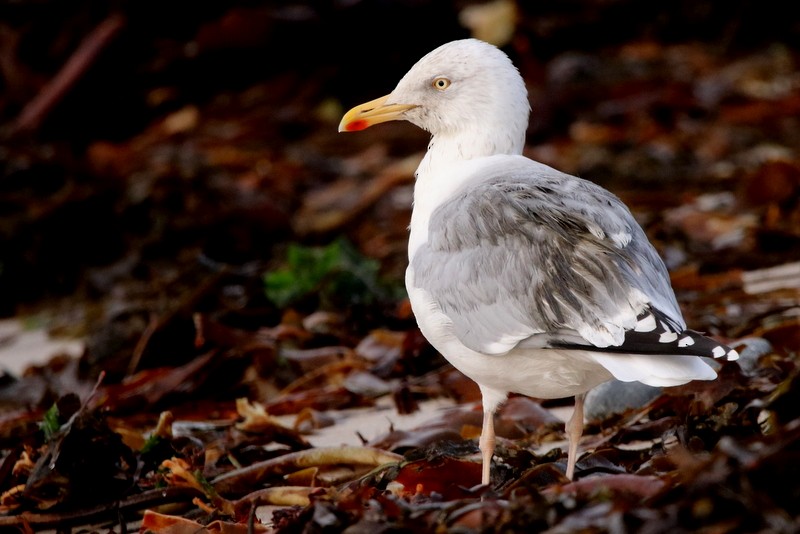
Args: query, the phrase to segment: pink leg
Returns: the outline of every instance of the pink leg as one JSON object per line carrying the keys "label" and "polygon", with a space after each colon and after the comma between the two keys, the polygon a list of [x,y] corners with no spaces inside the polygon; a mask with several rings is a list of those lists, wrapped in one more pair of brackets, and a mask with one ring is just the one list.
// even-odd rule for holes
{"label": "pink leg", "polygon": [[479,447],[482,453],[482,475],[481,484],[486,485],[490,484],[491,463],[495,447],[494,414],[494,411],[484,411],[482,431],[479,442]]}
{"label": "pink leg", "polygon": [[582,435],[584,423],[584,394],[580,394],[575,397],[574,411],[571,417],[565,426],[568,440],[568,459],[566,475],[569,480],[573,479],[577,455],[578,446]]}

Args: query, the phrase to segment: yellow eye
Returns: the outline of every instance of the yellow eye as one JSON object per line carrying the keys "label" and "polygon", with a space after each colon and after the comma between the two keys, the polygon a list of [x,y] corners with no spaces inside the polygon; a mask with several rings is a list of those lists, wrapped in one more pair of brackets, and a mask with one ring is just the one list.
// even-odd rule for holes
{"label": "yellow eye", "polygon": [[433,80],[432,85],[436,90],[442,91],[446,90],[451,84],[451,82],[448,78],[442,77],[438,77]]}

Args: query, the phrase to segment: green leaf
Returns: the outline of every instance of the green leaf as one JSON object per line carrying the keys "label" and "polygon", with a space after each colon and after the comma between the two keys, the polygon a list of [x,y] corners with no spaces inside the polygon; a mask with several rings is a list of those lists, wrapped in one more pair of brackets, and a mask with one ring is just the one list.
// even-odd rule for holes
{"label": "green leaf", "polygon": [[281,308],[295,304],[312,296],[316,296],[321,306],[329,308],[351,305],[371,304],[394,295],[379,279],[380,263],[376,260],[361,255],[352,244],[343,239],[339,239],[324,247],[309,247],[293,244],[287,248],[286,267],[266,273],[263,278],[266,295],[277,306]]}
{"label": "green leaf", "polygon": [[141,454],[146,454],[151,451],[162,442],[162,438],[155,434],[151,434],[147,439],[141,448],[140,451]]}
{"label": "green leaf", "polygon": [[57,404],[54,403],[45,413],[42,420],[39,424],[39,428],[43,431],[46,440],[50,441],[53,437],[59,431],[61,426],[59,422],[59,410]]}
{"label": "green leaf", "polygon": [[212,484],[208,481],[200,470],[195,470],[192,474],[203,488],[206,495],[211,498],[218,497],[218,493]]}

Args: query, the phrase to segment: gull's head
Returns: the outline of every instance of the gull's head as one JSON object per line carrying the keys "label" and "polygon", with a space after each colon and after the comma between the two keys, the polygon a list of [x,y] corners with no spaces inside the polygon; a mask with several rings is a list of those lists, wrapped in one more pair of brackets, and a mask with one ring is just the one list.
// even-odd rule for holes
{"label": "gull's head", "polygon": [[388,95],[355,107],[345,114],[339,126],[339,131],[358,131],[378,123],[396,120],[406,120],[432,133],[434,137],[452,137],[467,136],[475,142],[494,145],[493,153],[520,153],[524,142],[530,109],[524,81],[506,54],[494,46],[475,39],[466,39],[448,43],[430,52],[416,63],[400,81],[394,90]]}

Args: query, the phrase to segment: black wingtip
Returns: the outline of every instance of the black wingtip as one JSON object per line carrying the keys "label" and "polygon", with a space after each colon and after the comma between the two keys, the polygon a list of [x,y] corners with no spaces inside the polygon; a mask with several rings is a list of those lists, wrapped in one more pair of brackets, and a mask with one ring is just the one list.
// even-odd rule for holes
{"label": "black wingtip", "polygon": [[680,335],[687,336],[694,340],[694,344],[692,348],[696,350],[698,356],[702,356],[711,357],[718,360],[723,359],[729,361],[733,361],[738,360],[739,354],[736,350],[728,346],[703,335],[698,332],[687,330]]}
{"label": "black wingtip", "polygon": [[700,333],[692,330],[680,330],[680,327],[658,310],[651,307],[640,314],[635,329],[626,331],[624,342],[620,346],[592,347],[561,341],[551,342],[551,346],[606,352],[634,354],[653,354],[708,357],[719,360],[736,361],[739,357],[738,351]]}

